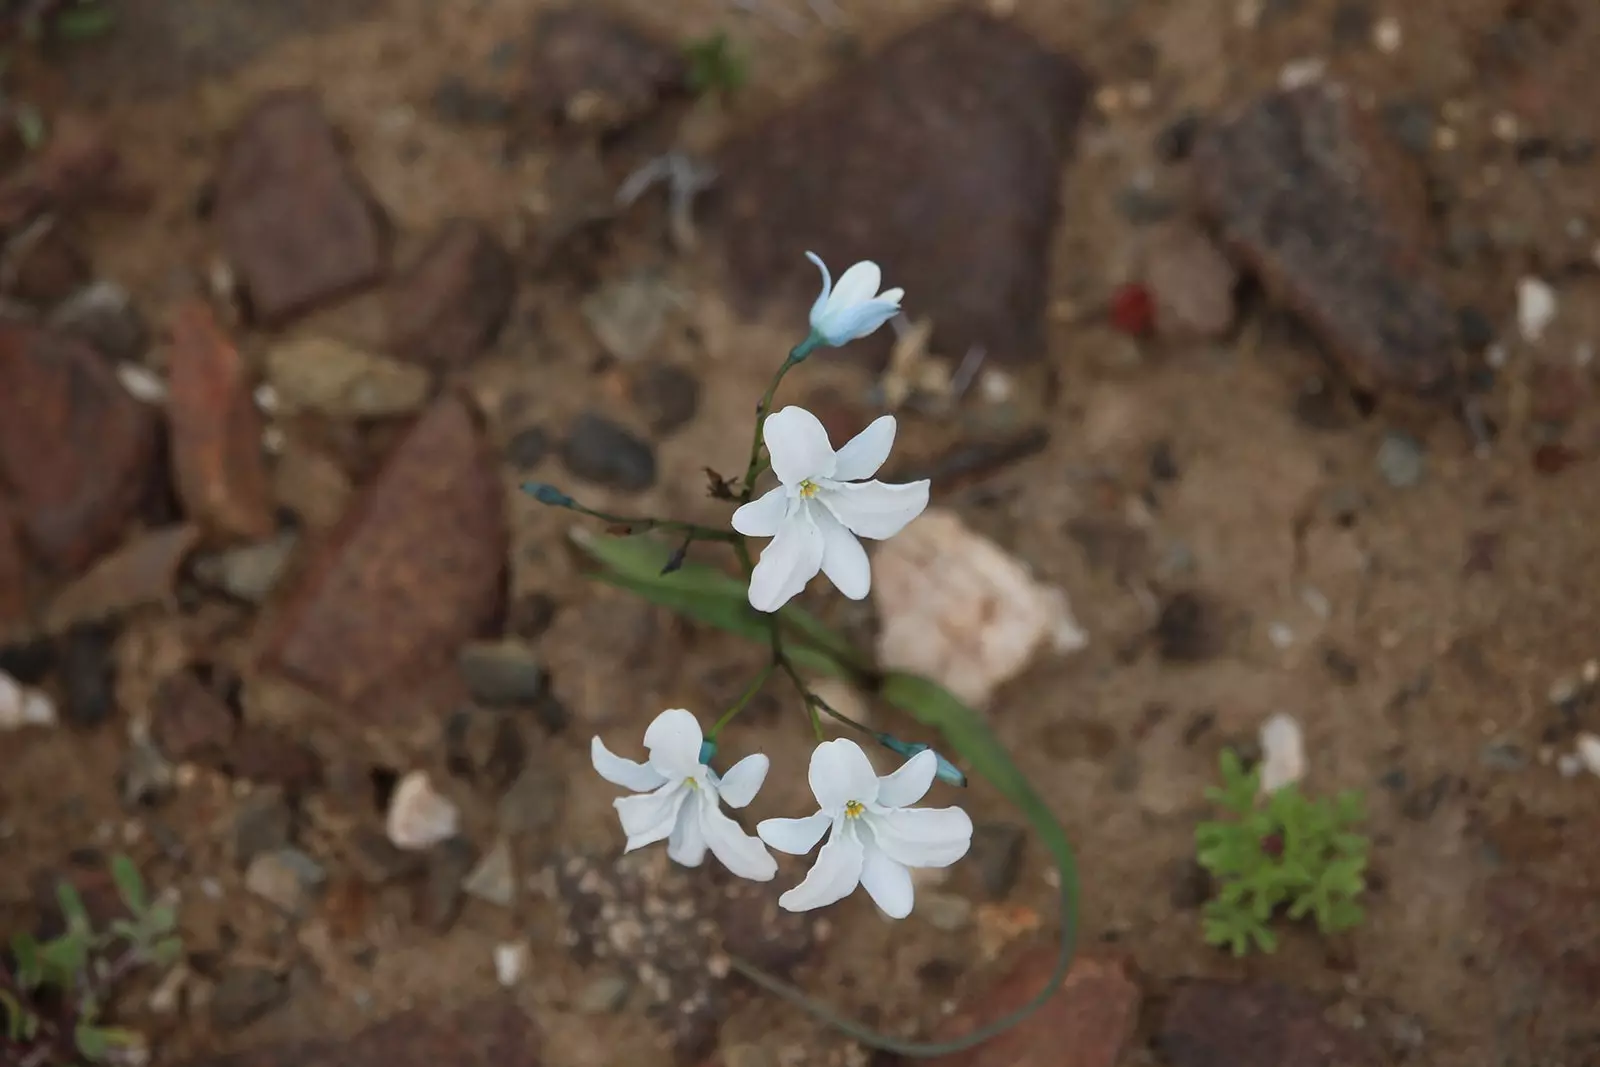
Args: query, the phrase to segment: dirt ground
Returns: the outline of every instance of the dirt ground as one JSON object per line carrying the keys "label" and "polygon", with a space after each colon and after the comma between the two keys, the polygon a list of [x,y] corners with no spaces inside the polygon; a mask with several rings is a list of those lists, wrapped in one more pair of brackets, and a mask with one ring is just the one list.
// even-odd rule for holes
{"label": "dirt ground", "polygon": [[[1600,731],[1600,710],[1581,672],[1596,656],[1597,414],[1588,367],[1600,322],[1592,62],[1600,58],[1600,11],[1560,0],[1418,0],[1401,8],[1331,0],[1266,0],[1252,13],[1234,0],[1018,0],[1006,16],[1091,70],[1100,86],[1061,181],[1063,214],[1052,252],[1047,348],[1038,362],[1007,368],[1011,391],[975,389],[955,415],[903,415],[903,448],[931,458],[983,426],[1047,425],[1047,447],[938,499],[1068,594],[1091,642],[1082,653],[1042,658],[996,697],[989,720],[1073,837],[1083,873],[1083,941],[1129,956],[1146,999],[1121,1064],[1160,1063],[1161,1006],[1180,979],[1274,980],[1322,997],[1338,1024],[1379,1032],[1386,1061],[1457,1067],[1600,1063],[1596,932],[1546,905],[1509,919],[1496,907],[1496,878],[1563,887],[1578,916],[1600,894],[1598,779],[1557,769],[1580,730]],[[151,200],[143,210],[91,213],[83,222],[96,276],[120,282],[155,321],[218,261],[214,230],[197,210],[230,130],[264,90],[311,84],[350,145],[353,164],[392,220],[400,263],[445,219],[470,214],[516,251],[532,245],[562,149],[541,144],[508,154],[504,121],[472,126],[441,118],[431,101],[445,77],[508,93],[538,0],[346,0],[281,6],[145,0],[112,37],[16,72],[12,95],[101,118]],[[1479,444],[1450,406],[1352,400],[1292,318],[1247,287],[1234,331],[1205,343],[1129,338],[1096,309],[1139,270],[1149,230],[1129,213],[1130,188],[1188,214],[1188,172],[1157,157],[1163,131],[1185,112],[1214,116],[1279,83],[1285,65],[1309,58],[1374,102],[1428,101],[1436,118],[1419,154],[1433,192],[1449,299],[1482,312],[1498,347],[1466,357],[1494,438]],[[374,891],[351,920],[327,897],[304,922],[289,921],[247,891],[227,849],[246,788],[205,771],[156,807],[126,810],[118,796],[130,705],[148,701],[163,641],[210,626],[172,607],[137,615],[118,640],[120,718],[105,727],[0,733],[0,919],[23,921],[38,877],[64,869],[74,848],[127,846],[155,885],[179,891],[199,989],[232,964],[261,964],[289,976],[287,1001],[248,1026],[222,1033],[197,1009],[155,1014],[130,997],[128,1023],[150,1034],[157,1064],[352,1030],[416,1005],[465,1002],[495,991],[494,945],[526,940],[532,963],[514,993],[542,1031],[550,1067],[670,1062],[637,999],[600,1021],[578,1002],[597,977],[560,946],[555,904],[527,890],[508,909],[473,899],[446,933],[413,921],[408,886]],[[687,368],[701,385],[693,421],[654,445],[659,475],[645,491],[584,489],[594,506],[718,521],[701,468],[739,469],[752,404],[799,325],[799,311],[743,322],[724,302],[714,240],[687,254],[666,253],[653,214],[584,265],[525,269],[507,328],[463,376],[499,449],[530,425],[558,434],[580,411],[625,409],[628,376],[607,360],[578,309],[583,294],[642,265],[661,268],[682,297],[650,359]],[[659,708],[681,704],[713,715],[761,664],[762,650],[680,627],[585,582],[562,542],[573,520],[515,494],[521,472],[502,462],[510,518],[512,602],[539,592],[555,605],[554,623],[534,644],[572,721],[559,735],[529,732],[564,801],[537,854],[619,847],[609,788],[587,769],[591,733],[623,747]],[[1276,954],[1237,962],[1205,946],[1184,885],[1218,752],[1282,710],[1304,726],[1313,792],[1366,791],[1376,880],[1361,928],[1333,940],[1296,930]],[[1049,934],[1055,899],[1045,855],[1032,846],[1007,904],[1042,915],[1043,931],[986,947],[995,911],[940,928],[921,915],[893,925],[855,898],[828,914],[830,932],[799,977],[892,1031],[921,1031],[989,986],[1007,954]],[[799,32],[720,0],[593,0],[657,36],[681,42],[723,29],[752,64],[748,88],[686,135],[704,144],[765,118],[824,82],[851,51],[870,51],[943,6],[909,0],[841,0],[838,28],[782,0]],[[863,1053],[783,1005],[749,998],[729,1015],[711,1063],[868,1063]],[[331,764],[443,771],[445,757],[401,714],[370,719],[360,743],[311,732]],[[1188,589],[1202,595],[1208,650],[1191,663],[1162,655],[1162,603]],[[379,345],[379,305],[362,295],[295,323],[290,332]],[[791,695],[777,687],[734,744],[795,752],[806,728]],[[1538,344],[1518,335],[1514,285],[1529,274],[1553,284],[1560,310]],[[856,410],[870,410],[868,374],[844,363],[803,368],[794,397],[828,383]],[[343,801],[311,796],[299,845],[333,864]],[[800,767],[777,761],[756,815],[801,810],[809,800]],[[1380,466],[1380,449],[1398,432],[1425,462],[1413,484]],[[494,836],[494,799],[451,786],[480,845]],[[222,623],[222,658],[246,662],[248,611]],[[964,799],[979,822],[1015,818],[981,783]],[[230,323],[246,358],[259,359],[273,335]],[[1527,146],[1538,135],[1589,149],[1558,161]],[[981,899],[973,874],[958,869],[942,894]],[[574,485],[552,450],[534,476]],[[1392,52],[1373,42],[1385,15],[1402,28]],[[380,425],[355,450],[370,459],[393,435]],[[839,617],[870,632],[870,616],[817,598]],[[1572,457],[1551,470],[1552,441]]]}

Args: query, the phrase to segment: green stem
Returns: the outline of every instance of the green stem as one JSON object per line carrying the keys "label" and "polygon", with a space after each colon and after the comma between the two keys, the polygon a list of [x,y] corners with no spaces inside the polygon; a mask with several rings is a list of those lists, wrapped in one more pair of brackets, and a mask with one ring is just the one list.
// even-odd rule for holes
{"label": "green stem", "polygon": [[685,533],[690,543],[696,540],[732,543],[737,535],[731,531],[683,521],[619,515],[598,510],[573,502],[566,507],[572,511],[616,525],[628,527],[635,534],[656,531]]}
{"label": "green stem", "polygon": [[737,700],[716,722],[706,736],[706,740],[714,741],[724,726],[738,715],[762,688],[774,670],[774,665],[769,663]]}
{"label": "green stem", "polygon": [[752,498],[756,479],[763,468],[763,428],[779,386],[789,371],[800,363],[816,348],[822,344],[821,338],[813,333],[793,349],[778,370],[758,404],[756,415],[756,422],[747,465],[738,497],[741,502],[747,502]]}

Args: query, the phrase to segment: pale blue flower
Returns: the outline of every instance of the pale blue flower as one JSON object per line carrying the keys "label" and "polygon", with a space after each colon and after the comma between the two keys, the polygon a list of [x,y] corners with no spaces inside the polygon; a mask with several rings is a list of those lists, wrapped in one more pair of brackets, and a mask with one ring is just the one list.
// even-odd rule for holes
{"label": "pale blue flower", "polygon": [[824,262],[809,250],[806,255],[822,272],[823,287],[810,312],[809,319],[813,332],[831,346],[838,347],[871,334],[899,312],[904,291],[900,287],[878,292],[881,281],[881,270],[873,261],[861,261],[848,268],[835,286]]}

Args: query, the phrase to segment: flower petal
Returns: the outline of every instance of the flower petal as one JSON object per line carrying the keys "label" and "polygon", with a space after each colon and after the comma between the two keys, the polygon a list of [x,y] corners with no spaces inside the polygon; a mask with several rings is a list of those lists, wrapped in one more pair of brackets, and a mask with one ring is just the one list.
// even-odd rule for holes
{"label": "flower petal", "polygon": [[850,307],[836,309],[825,315],[820,329],[831,345],[839,347],[853,340],[869,336],[900,312],[899,303],[882,300],[870,300]]}
{"label": "flower petal", "polygon": [[922,480],[905,484],[889,484],[877,481],[840,483],[830,486],[816,497],[851,531],[859,537],[877,540],[891,538],[923,512],[928,503],[929,481]]}
{"label": "flower petal", "polygon": [[807,479],[831,478],[835,469],[835,455],[824,426],[816,416],[804,408],[791,405],[767,416],[763,426],[763,437],[774,473],[784,485],[794,486]]}
{"label": "flower petal", "polygon": [[743,808],[752,801],[763,784],[771,763],[766,755],[757,753],[745,757],[733,765],[725,775],[721,777],[717,790],[722,800],[731,808]]}
{"label": "flower petal", "polygon": [[686,867],[697,867],[702,864],[708,847],[702,827],[702,822],[692,805],[680,809],[679,816],[668,840],[668,856],[675,862]]}
{"label": "flower petal", "polygon": [[819,853],[816,862],[801,883],[779,896],[779,906],[791,911],[807,911],[834,903],[849,895],[859,883],[864,857],[864,846],[856,829],[841,819]]}
{"label": "flower petal", "polygon": [[701,765],[700,756],[703,734],[698,721],[692,713],[684,709],[667,709],[655,718],[645,732],[644,745],[650,753],[649,765],[665,777],[681,779],[696,775]]}
{"label": "flower petal", "polygon": [[699,807],[701,830],[711,851],[728,870],[737,876],[756,881],[770,881],[776,876],[777,869],[776,862],[759,840],[746,832],[708,797]]}
{"label": "flower petal", "polygon": [[868,841],[865,846],[860,883],[883,913],[891,918],[900,919],[910,914],[915,899],[910,869],[890,858],[880,849]]}
{"label": "flower petal", "polygon": [[757,833],[766,844],[775,849],[793,855],[803,855],[811,851],[832,824],[832,817],[825,812],[820,812],[804,818],[777,818],[764,820],[757,825]]}
{"label": "flower petal", "polygon": [[810,311],[809,318],[810,323],[815,327],[827,304],[832,290],[832,282],[828,269],[822,259],[813,252],[807,251],[804,255],[817,266],[822,275],[822,288]]}
{"label": "flower petal", "polygon": [[758,611],[775,612],[804,589],[806,585],[820,570],[824,552],[823,537],[810,513],[811,508],[799,508],[763,550],[760,559],[752,573],[748,594],[749,603]]}
{"label": "flower petal", "polygon": [[950,807],[941,809],[891,809],[875,811],[869,814],[875,842],[892,859],[909,867],[946,867],[960,859],[969,850],[973,824],[966,812],[960,808]]}
{"label": "flower petal", "polygon": [[656,770],[646,765],[616,755],[609,750],[598,735],[591,740],[591,759],[596,772],[607,781],[635,792],[647,792],[663,785],[667,779]]}
{"label": "flower petal", "polygon": [[743,535],[753,537],[772,537],[777,533],[788,514],[790,506],[794,499],[789,489],[783,485],[772,489],[755,500],[741,506],[733,513],[731,524],[734,530]]}
{"label": "flower petal", "polygon": [[894,772],[880,778],[877,803],[886,808],[905,808],[917,803],[926,795],[937,773],[939,762],[937,754],[932,749],[926,749],[915,755]]}
{"label": "flower petal", "polygon": [[876,802],[879,785],[878,778],[867,756],[855,742],[845,737],[819,743],[810,760],[808,777],[811,788],[822,810],[830,815],[838,814],[849,800],[854,800],[866,805]]}
{"label": "flower petal", "polygon": [[822,537],[823,549],[821,564],[822,571],[843,595],[852,600],[864,600],[870,589],[871,571],[866,551],[857,539],[825,508],[815,508],[812,513]]}
{"label": "flower petal", "polygon": [[833,311],[854,306],[872,300],[877,296],[882,277],[881,270],[875,262],[869,260],[858,262],[849,267],[839,279],[828,302],[829,310]]}
{"label": "flower petal", "polygon": [[673,782],[653,792],[618,799],[613,802],[623,829],[628,838],[626,852],[667,838],[673,831],[687,791],[681,783]]}
{"label": "flower petal", "polygon": [[871,478],[888,458],[896,436],[897,422],[893,415],[885,414],[875,420],[837,451],[834,478],[841,481],[857,481]]}

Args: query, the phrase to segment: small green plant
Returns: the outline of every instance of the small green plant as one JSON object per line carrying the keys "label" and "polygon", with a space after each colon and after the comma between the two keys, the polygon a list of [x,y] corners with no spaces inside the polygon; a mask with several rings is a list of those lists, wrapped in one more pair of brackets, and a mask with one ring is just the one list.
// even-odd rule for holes
{"label": "small green plant", "polygon": [[1197,859],[1218,883],[1218,893],[1203,910],[1204,937],[1208,944],[1228,947],[1236,957],[1245,955],[1254,946],[1270,954],[1278,941],[1268,924],[1279,908],[1285,907],[1291,921],[1310,916],[1324,935],[1359,925],[1365,914],[1356,899],[1363,892],[1369,840],[1356,829],[1363,819],[1361,794],[1349,791],[1332,800],[1308,800],[1295,784],[1280,788],[1262,801],[1259,797],[1259,772],[1245,770],[1236,752],[1224,750],[1221,760],[1223,787],[1207,789],[1206,797],[1235,817],[1227,821],[1206,821],[1196,828]]}
{"label": "small green plant", "polygon": [[748,74],[747,64],[735,51],[726,33],[720,31],[707,37],[690,42],[685,48],[688,65],[688,86],[695,95],[731,95],[745,84]]}
{"label": "small green plant", "polygon": [[22,1067],[64,1067],[69,1064],[130,1062],[138,1058],[143,1043],[137,1033],[102,1024],[101,1017],[120,981],[142,965],[169,966],[182,955],[173,908],[150,902],[137,867],[124,855],[111,860],[111,875],[130,917],[112,921],[106,930],[96,932],[78,890],[63,881],[56,889],[65,927],[60,935],[43,942],[26,933],[11,937],[9,957],[0,961],[0,1063]]}

